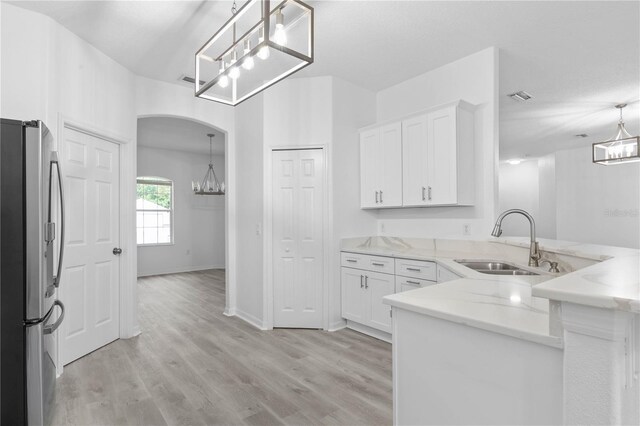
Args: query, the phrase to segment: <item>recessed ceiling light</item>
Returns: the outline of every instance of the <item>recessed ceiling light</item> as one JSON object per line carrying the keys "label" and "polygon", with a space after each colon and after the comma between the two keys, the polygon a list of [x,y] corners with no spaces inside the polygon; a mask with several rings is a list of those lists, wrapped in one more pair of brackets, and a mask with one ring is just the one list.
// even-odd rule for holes
{"label": "recessed ceiling light", "polygon": [[515,100],[520,101],[526,101],[531,99],[532,95],[524,91],[520,91],[507,95],[510,97]]}
{"label": "recessed ceiling light", "polygon": [[521,163],[523,161],[520,159],[509,159],[511,160],[507,160],[507,163],[511,165],[517,165]]}
{"label": "recessed ceiling light", "polygon": [[580,138],[584,138],[588,137],[588,134],[583,133],[581,134],[576,134],[575,136]]}

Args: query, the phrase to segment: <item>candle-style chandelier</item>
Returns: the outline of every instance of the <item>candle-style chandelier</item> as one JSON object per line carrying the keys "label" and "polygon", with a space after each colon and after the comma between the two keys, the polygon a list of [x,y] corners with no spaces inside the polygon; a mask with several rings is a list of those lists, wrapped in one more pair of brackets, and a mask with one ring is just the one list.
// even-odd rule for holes
{"label": "candle-style chandelier", "polygon": [[234,106],[314,62],[314,13],[313,8],[299,0],[284,0],[272,8],[270,0],[248,0],[240,9],[236,9],[235,0],[232,9],[232,16],[195,55],[195,96]]}
{"label": "candle-style chandelier", "polygon": [[207,134],[210,140],[210,160],[207,171],[202,181],[203,182],[196,181],[192,181],[192,189],[195,195],[225,195],[225,186],[224,182],[220,183],[213,168],[213,157],[212,140],[215,135],[213,134]]}
{"label": "candle-style chandelier", "polygon": [[593,144],[593,163],[607,165],[621,164],[640,161],[640,152],[639,148],[640,142],[640,136],[633,136],[627,132],[622,116],[622,110],[628,105],[624,103],[614,106],[620,110],[620,118],[618,123],[618,127],[616,135],[606,141]]}

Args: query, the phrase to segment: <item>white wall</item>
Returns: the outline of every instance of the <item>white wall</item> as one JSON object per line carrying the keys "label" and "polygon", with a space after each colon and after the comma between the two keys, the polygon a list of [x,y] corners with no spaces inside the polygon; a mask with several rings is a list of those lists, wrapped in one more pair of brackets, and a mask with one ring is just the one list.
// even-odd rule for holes
{"label": "white wall", "polygon": [[[138,276],[172,273],[225,267],[225,241],[224,196],[197,196],[191,192],[191,181],[201,180],[208,166],[209,159],[207,155],[138,146],[137,162],[138,166],[138,176],[148,176],[163,177],[173,181],[174,199],[173,232],[174,241],[172,245],[138,246]],[[214,169],[218,175],[224,176],[224,156],[214,156]]]}
{"label": "white wall", "polygon": [[264,189],[263,182],[264,158],[263,95],[259,94],[236,107],[235,119],[237,175],[236,187],[237,199],[237,212],[236,217],[238,249],[237,254],[237,303],[230,312],[239,316],[260,327],[263,320],[263,285],[264,281],[263,266],[263,215]]}
{"label": "white wall", "polygon": [[[539,179],[538,162],[536,158],[516,165],[504,163],[500,165],[499,174],[499,212],[511,209],[523,209],[530,213],[534,218],[538,227],[541,222],[539,219],[539,192],[540,186]],[[513,215],[506,218],[503,222],[502,227],[504,236],[522,236],[529,237],[530,233],[530,228],[529,223],[526,218],[520,215]],[[538,228],[537,233],[539,237],[547,237],[540,233]]]}
{"label": "white wall", "polygon": [[379,92],[377,96],[377,121],[391,120],[417,111],[460,99],[465,100],[477,106],[475,125],[475,180],[476,186],[475,205],[470,207],[439,207],[380,210],[378,223],[380,235],[426,237],[463,236],[463,224],[469,224],[472,235],[487,236],[491,231],[497,208],[497,187],[498,167],[497,160],[498,138],[498,53],[496,48],[489,48],[451,63]]}
{"label": "white wall", "polygon": [[555,162],[555,155],[547,155],[538,159],[538,175],[539,191],[538,212],[536,217],[538,234],[544,238],[553,239],[557,239],[557,207],[556,198],[557,190],[556,185]]}
{"label": "white wall", "polygon": [[[500,211],[510,208],[524,208],[535,217],[538,237],[569,241],[635,248],[640,248],[640,164],[636,163],[611,166],[600,166],[592,163],[590,145],[579,149],[564,150],[514,166],[502,164],[500,170]],[[504,235],[528,236],[528,224],[524,219],[505,219],[503,227]]]}
{"label": "white wall", "polygon": [[[530,213],[535,219],[537,237],[552,239],[556,239],[556,189],[555,166],[555,154],[528,160],[516,165],[501,162],[499,172],[499,212],[515,208],[523,209]],[[530,230],[528,221],[523,216],[514,216],[503,220],[503,236],[520,236],[529,237]]]}
{"label": "white wall", "polygon": [[590,146],[582,148],[556,152],[555,166],[557,193],[557,238],[563,240],[635,248],[640,248],[640,163],[636,163],[607,166],[592,164]]}
{"label": "white wall", "polygon": [[2,2],[2,39],[1,43],[2,67],[1,86],[2,94],[0,104],[2,117],[25,120],[40,119],[45,122],[54,135],[58,135],[59,120],[61,115],[88,126],[102,130],[130,141],[135,141],[136,131],[135,104],[135,77],[131,72],[48,17]]}

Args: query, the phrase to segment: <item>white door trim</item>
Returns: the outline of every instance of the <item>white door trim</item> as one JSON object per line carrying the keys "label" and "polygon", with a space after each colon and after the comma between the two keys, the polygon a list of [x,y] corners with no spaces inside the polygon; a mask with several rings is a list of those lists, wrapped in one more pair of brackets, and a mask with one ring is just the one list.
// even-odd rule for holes
{"label": "white door trim", "polygon": [[265,147],[264,158],[263,183],[264,187],[263,216],[263,229],[264,233],[263,246],[264,259],[263,268],[264,277],[263,284],[263,323],[261,328],[265,330],[272,330],[274,314],[273,309],[273,251],[272,195],[273,151],[284,150],[306,150],[319,149],[323,151],[324,171],[324,182],[325,188],[324,192],[323,233],[323,256],[324,254],[322,289],[322,326],[324,330],[329,330],[329,279],[331,275],[331,258],[330,254],[332,238],[332,207],[329,202],[332,198],[330,180],[331,173],[329,160],[330,154],[328,144],[318,144],[314,145],[296,145],[274,146]]}
{"label": "white door trim", "polygon": [[[119,145],[120,173],[119,186],[120,202],[120,245],[123,251],[120,260],[120,279],[119,338],[131,338],[141,333],[137,317],[137,289],[136,285],[137,249],[135,238],[135,188],[133,184],[127,186],[125,182],[135,182],[136,176],[136,152],[135,145],[132,140],[102,129],[78,121],[60,114],[58,121],[58,134],[56,149],[61,152],[65,139],[65,129],[71,129]],[[58,360],[57,375],[62,374],[63,370],[61,363],[61,340],[58,334],[56,356]]]}

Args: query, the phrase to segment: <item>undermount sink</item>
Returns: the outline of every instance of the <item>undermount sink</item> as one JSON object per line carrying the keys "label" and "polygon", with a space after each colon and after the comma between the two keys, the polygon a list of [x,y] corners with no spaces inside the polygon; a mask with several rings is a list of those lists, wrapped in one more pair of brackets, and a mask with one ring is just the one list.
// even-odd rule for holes
{"label": "undermount sink", "polygon": [[454,260],[458,263],[483,274],[500,275],[539,275],[537,273],[522,269],[514,265],[508,263],[497,261],[486,261],[464,260]]}

